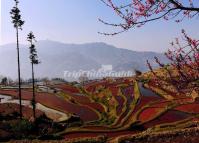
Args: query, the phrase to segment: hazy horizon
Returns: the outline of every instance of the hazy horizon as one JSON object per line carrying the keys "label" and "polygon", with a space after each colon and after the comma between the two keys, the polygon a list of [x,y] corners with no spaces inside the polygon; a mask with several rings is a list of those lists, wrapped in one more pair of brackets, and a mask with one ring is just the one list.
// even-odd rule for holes
{"label": "hazy horizon", "polygon": [[[163,54],[155,52],[139,52],[126,49],[117,48],[114,46],[102,43],[98,43],[76,44],[65,44],[53,41],[38,41],[36,45],[39,59],[42,63],[38,65],[35,68],[36,77],[65,77],[65,70],[72,74],[77,72],[84,71],[90,71],[88,72],[98,71],[104,65],[111,66],[112,68],[111,72],[115,71],[116,72],[126,72],[131,71],[135,69],[142,71],[147,71],[148,69],[146,65],[146,60],[152,61],[155,56],[161,58],[164,62],[166,57]],[[13,78],[17,78],[17,72],[13,69],[17,69],[16,52],[16,46],[14,43],[8,45],[0,46],[0,66],[5,68],[1,68],[0,75],[5,75]],[[24,78],[30,78],[31,74],[30,67],[31,65],[29,59],[29,50],[28,45],[20,45],[20,60],[22,73],[20,74]]]}

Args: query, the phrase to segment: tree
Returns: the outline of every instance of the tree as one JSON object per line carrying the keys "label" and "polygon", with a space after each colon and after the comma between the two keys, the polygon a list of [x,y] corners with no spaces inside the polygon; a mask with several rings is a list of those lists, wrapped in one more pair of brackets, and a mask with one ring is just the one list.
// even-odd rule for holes
{"label": "tree", "polygon": [[35,109],[36,109],[35,92],[35,85],[34,70],[34,65],[36,65],[40,63],[38,59],[37,51],[36,50],[35,46],[33,42],[36,42],[35,37],[33,33],[34,32],[30,32],[27,37],[27,41],[31,42],[30,43],[30,47],[29,48],[30,52],[30,56],[29,57],[31,62],[32,70],[32,82],[33,88],[32,86],[33,90],[33,95],[32,99],[33,113],[34,119],[36,119],[36,113]]}
{"label": "tree", "polygon": [[113,9],[119,17],[123,20],[121,23],[115,24],[107,22],[101,19],[99,19],[102,23],[116,27],[120,27],[121,29],[120,31],[113,33],[107,34],[109,33],[102,33],[100,34],[111,35],[115,35],[122,32],[126,31],[134,27],[140,27],[145,24],[149,22],[161,19],[169,20],[174,18],[176,22],[179,22],[187,18],[189,19],[199,15],[199,7],[195,7],[196,3],[198,3],[198,0],[183,0],[185,1],[177,0],[125,0],[116,4],[117,3],[113,0],[100,0],[104,3],[109,7]]}
{"label": "tree", "polygon": [[6,86],[8,83],[8,79],[9,78],[6,77],[2,78],[1,83],[1,84]]}
{"label": "tree", "polygon": [[16,28],[16,32],[17,46],[17,54],[18,70],[18,81],[19,95],[20,111],[20,119],[22,119],[22,110],[21,95],[21,82],[20,78],[21,80],[20,67],[20,58],[19,43],[19,32],[17,31],[22,30],[22,26],[24,23],[24,22],[21,18],[20,11],[18,7],[18,5],[19,1],[17,0],[13,0],[15,1],[15,5],[11,10],[10,15],[11,13],[12,22],[14,25],[15,30]]}
{"label": "tree", "polygon": [[199,92],[199,40],[194,39],[187,35],[183,29],[182,31],[184,44],[181,44],[178,38],[177,37],[175,41],[170,44],[175,48],[165,53],[166,57],[172,62],[168,65],[163,64],[156,56],[155,60],[158,65],[162,68],[161,72],[165,73],[161,75],[157,72],[155,72],[149,62],[147,61],[148,66],[154,76],[152,80],[158,84],[158,86],[164,88],[163,86],[170,86],[174,87],[177,92],[181,94],[191,94],[195,90],[198,94]]}
{"label": "tree", "polygon": [[142,73],[142,72],[136,69],[134,71],[136,76],[140,76]]}

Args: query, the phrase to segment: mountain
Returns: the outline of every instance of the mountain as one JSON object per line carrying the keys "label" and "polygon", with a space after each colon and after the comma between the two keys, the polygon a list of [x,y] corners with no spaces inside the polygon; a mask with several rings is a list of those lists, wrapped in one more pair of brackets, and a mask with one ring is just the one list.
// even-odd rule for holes
{"label": "mountain", "polygon": [[[36,46],[41,64],[35,66],[35,69],[37,77],[64,77],[64,71],[75,71],[84,70],[88,71],[94,69],[92,70],[96,70],[100,69],[102,65],[112,65],[114,71],[124,71],[136,69],[143,71],[149,70],[145,63],[147,59],[154,65],[153,59],[155,55],[162,61],[168,62],[166,58],[163,53],[147,52],[140,52],[124,49],[117,48],[113,46],[103,43],[74,44],[66,44],[58,42],[46,40],[44,41],[37,41]],[[12,78],[16,78],[17,76],[16,46],[15,44],[9,44],[0,46],[0,75],[4,75],[8,76]],[[29,52],[28,45],[20,45],[21,64],[22,76],[24,78],[28,78],[32,75],[30,73],[31,67],[29,59]]]}

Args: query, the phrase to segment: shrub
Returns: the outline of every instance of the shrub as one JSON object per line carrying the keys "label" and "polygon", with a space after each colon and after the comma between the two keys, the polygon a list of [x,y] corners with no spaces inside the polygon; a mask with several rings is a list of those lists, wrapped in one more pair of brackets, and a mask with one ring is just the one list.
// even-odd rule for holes
{"label": "shrub", "polygon": [[31,131],[33,127],[32,123],[27,120],[24,119],[20,121],[15,124],[11,124],[11,130],[14,132],[25,132],[23,133]]}
{"label": "shrub", "polygon": [[33,127],[33,124],[27,120],[23,119],[21,120],[20,120],[13,124],[10,124],[10,131],[13,132],[13,135],[15,139],[20,139],[27,138],[31,139],[34,138],[29,135],[28,134],[32,131]]}

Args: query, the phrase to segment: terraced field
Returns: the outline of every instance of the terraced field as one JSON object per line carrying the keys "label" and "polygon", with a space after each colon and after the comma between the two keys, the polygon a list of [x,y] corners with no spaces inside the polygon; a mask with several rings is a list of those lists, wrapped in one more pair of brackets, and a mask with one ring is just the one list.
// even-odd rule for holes
{"label": "terraced field", "polygon": [[[162,91],[157,89],[156,85],[152,83],[146,84],[143,87],[143,83],[139,82],[134,78],[117,78],[119,79],[111,80],[103,79],[99,81],[92,81],[85,84],[83,86],[79,85],[66,84],[50,85],[50,89],[56,89],[57,93],[50,93],[37,91],[36,96],[36,101],[48,107],[62,112],[79,116],[83,120],[83,125],[76,127],[70,127],[61,132],[57,133],[57,135],[61,135],[66,140],[70,141],[75,139],[80,140],[84,138],[90,138],[93,140],[97,140],[100,136],[105,137],[107,142],[114,142],[114,140],[126,135],[133,135],[148,130],[155,132],[165,130],[176,128],[182,128],[189,127],[192,121],[198,121],[199,117],[199,102],[195,100],[195,98],[184,96],[175,96],[174,92],[164,91],[167,95],[162,95]],[[0,89],[0,94],[5,95],[9,95],[14,98],[18,98],[17,90],[6,90]],[[28,90],[23,90],[22,95],[22,99],[27,100],[31,100],[33,94]]]}

